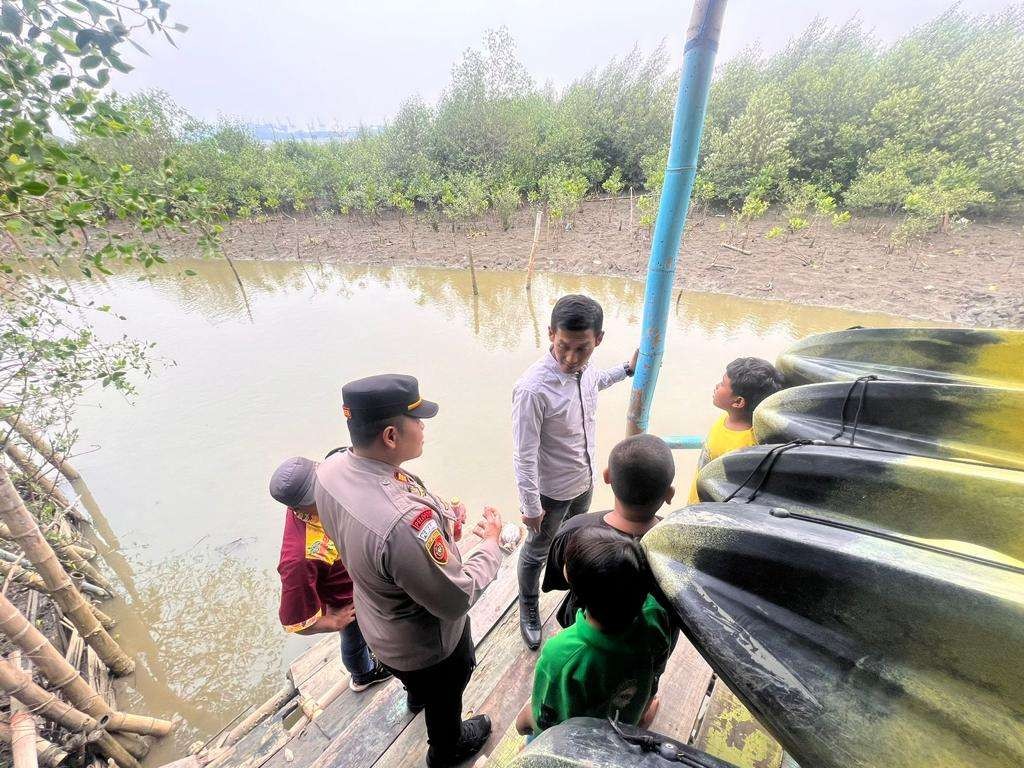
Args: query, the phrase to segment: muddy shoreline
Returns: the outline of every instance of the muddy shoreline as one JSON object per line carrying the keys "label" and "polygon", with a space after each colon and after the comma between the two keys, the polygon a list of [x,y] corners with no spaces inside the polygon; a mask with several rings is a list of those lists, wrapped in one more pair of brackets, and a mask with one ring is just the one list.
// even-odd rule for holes
{"label": "muddy shoreline", "polygon": [[[860,217],[838,228],[824,221],[798,233],[766,238],[768,231],[785,223],[780,216],[771,214],[743,229],[723,214],[697,212],[690,217],[680,255],[675,287],[693,291],[734,295],[806,305],[883,312],[910,318],[981,327],[1024,328],[1024,216],[972,222],[961,230],[931,236],[908,248],[892,247],[890,236],[899,218]],[[507,232],[492,218],[454,227],[444,220],[435,229],[424,215],[367,217],[330,215],[272,216],[254,220],[232,220],[225,225],[221,244],[232,259],[284,259],[376,265],[437,266],[468,270],[470,253],[477,270],[526,270],[533,240],[533,213],[523,209]],[[634,210],[631,228],[629,199],[588,200],[570,223],[543,222],[535,256],[536,271],[644,278],[650,247],[649,233],[637,224],[639,214]],[[165,255],[194,256],[197,251],[193,238],[181,237],[162,243]]]}

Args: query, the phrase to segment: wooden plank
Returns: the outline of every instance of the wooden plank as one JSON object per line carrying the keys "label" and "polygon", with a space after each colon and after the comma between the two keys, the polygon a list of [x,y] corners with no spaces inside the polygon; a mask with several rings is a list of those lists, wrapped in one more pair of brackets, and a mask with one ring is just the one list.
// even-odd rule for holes
{"label": "wooden plank", "polygon": [[506,768],[525,746],[525,738],[518,733],[513,721],[501,735],[497,743],[486,756],[484,763],[485,768]]}
{"label": "wooden plank", "polygon": [[[493,745],[497,744],[508,723],[513,722],[520,709],[530,696],[537,653],[527,648],[520,635],[518,606],[513,606],[478,649],[476,668],[463,697],[464,715],[486,713],[492,720],[492,735],[481,751],[485,755]],[[424,717],[420,715],[413,720],[374,764],[374,768],[413,768],[422,765],[427,749],[427,735]],[[559,628],[554,617],[555,611],[563,596],[562,592],[541,595],[540,608],[545,636],[550,636]]]}
{"label": "wooden plank", "polygon": [[[338,765],[366,766],[373,763],[401,733],[413,716],[406,708],[405,690],[397,680],[360,694],[344,691],[312,725],[293,737],[285,732],[276,718],[256,730],[261,734],[266,730],[272,732],[266,738],[260,736],[257,760],[247,754],[249,737],[238,745],[233,755],[218,762],[219,768],[271,768],[283,760],[283,749],[287,746],[293,758],[286,764],[291,768],[300,768],[312,757],[312,764],[318,766],[334,765],[331,760],[345,760]],[[473,642],[479,645],[516,599],[519,588],[516,573],[517,552],[503,559],[496,578],[469,612]],[[306,687],[323,685],[325,690],[336,681],[325,666],[311,676],[325,679],[314,683],[311,679]],[[299,667],[300,676],[315,666],[317,655],[307,651]]]}
{"label": "wooden plank", "polygon": [[337,633],[331,633],[324,636],[299,656],[290,664],[288,675],[301,696],[308,698],[314,698],[321,686],[325,691],[329,684],[325,686],[318,685],[315,681],[325,679],[322,673],[334,659],[341,666],[340,649],[340,641]]}
{"label": "wooden plank", "polygon": [[678,739],[684,743],[688,742],[693,731],[700,707],[707,693],[713,674],[712,670],[685,636],[680,635],[677,645],[659,682],[659,708],[651,728],[655,732]]}
{"label": "wooden plank", "polygon": [[715,684],[707,710],[693,745],[715,757],[731,763],[740,768],[780,768],[784,752],[780,746],[719,678]]}

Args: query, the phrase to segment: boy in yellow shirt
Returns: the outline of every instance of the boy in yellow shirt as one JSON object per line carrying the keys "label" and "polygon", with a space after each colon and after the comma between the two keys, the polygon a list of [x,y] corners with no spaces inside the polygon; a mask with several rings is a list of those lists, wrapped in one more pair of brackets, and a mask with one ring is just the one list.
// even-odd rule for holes
{"label": "boy in yellow shirt", "polygon": [[[766,398],[783,388],[783,377],[772,364],[762,359],[751,357],[737,359],[729,363],[722,379],[715,387],[713,395],[713,404],[725,412],[712,426],[704,442],[697,466],[697,471],[711,461],[727,453],[756,444],[752,428],[752,417],[754,409]],[[687,504],[695,504],[700,502],[697,490],[697,476],[695,472]]]}

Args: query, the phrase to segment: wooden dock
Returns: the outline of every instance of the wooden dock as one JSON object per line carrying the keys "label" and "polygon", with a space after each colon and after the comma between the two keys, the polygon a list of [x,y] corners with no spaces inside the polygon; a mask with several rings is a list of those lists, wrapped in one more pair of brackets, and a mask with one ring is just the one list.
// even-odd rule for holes
{"label": "wooden dock", "polygon": [[[204,753],[174,763],[177,768],[398,768],[424,765],[427,744],[423,715],[413,716],[406,708],[406,692],[397,680],[356,693],[347,688],[347,673],[341,663],[338,636],[331,633],[295,660],[288,673],[298,692],[299,708],[286,706],[267,718],[234,745],[225,747],[226,734],[213,739]],[[492,718],[493,734],[481,753],[470,765],[506,766],[525,742],[516,734],[513,720],[531,693],[536,654],[525,647],[519,634],[515,565],[517,556],[506,557],[498,577],[469,613],[478,664],[463,698],[466,713],[486,713]],[[652,730],[695,745],[742,768],[780,768],[784,753],[725,687],[686,639],[682,636],[660,682],[660,706]],[[540,603],[545,638],[559,630],[554,613],[564,593],[543,594]],[[315,718],[292,725],[303,709]],[[318,709],[313,703],[326,697],[334,699]]]}

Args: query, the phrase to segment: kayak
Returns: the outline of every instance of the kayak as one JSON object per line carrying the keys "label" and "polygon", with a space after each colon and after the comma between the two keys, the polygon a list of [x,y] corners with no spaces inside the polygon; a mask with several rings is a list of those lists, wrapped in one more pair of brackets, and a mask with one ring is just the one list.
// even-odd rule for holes
{"label": "kayak", "polygon": [[754,412],[753,431],[759,444],[780,443],[806,439],[887,450],[937,458],[956,458],[1024,470],[1024,390],[1001,389],[961,384],[939,384],[919,382],[867,381],[854,384],[843,382],[814,384],[785,389],[764,400]]}
{"label": "kayak", "polygon": [[[618,726],[624,735],[634,740],[632,744],[617,733],[609,722],[593,718],[573,718],[543,731],[524,748],[510,763],[510,768],[621,768],[627,765],[631,768],[670,768],[674,765],[690,766],[694,768],[736,768],[733,764],[720,760],[694,748],[682,744],[676,739],[624,725]],[[646,750],[636,744],[636,737],[648,739]]]}
{"label": "kayak", "polygon": [[1024,766],[1024,570],[991,565],[895,536],[885,537],[828,523],[850,520],[848,508],[831,504],[818,521],[807,520],[760,503],[705,503],[675,511],[642,539],[656,580],[680,618],[685,633],[724,681],[800,765],[817,768],[917,768],[921,766],[989,768]]}
{"label": "kayak", "polygon": [[698,476],[698,493],[703,501],[750,500],[804,514],[825,517],[883,534],[892,533],[980,559],[1024,566],[1024,471],[981,465],[970,462],[904,455],[867,448],[815,444],[781,446],[761,445],[726,454],[703,467]]}
{"label": "kayak", "polygon": [[883,379],[944,383],[964,383],[1024,390],[1024,331],[941,328],[858,328],[810,336],[796,343],[779,357],[777,366],[789,385],[852,380],[865,375],[875,375]]}

